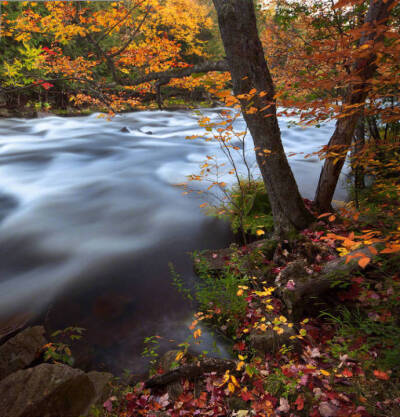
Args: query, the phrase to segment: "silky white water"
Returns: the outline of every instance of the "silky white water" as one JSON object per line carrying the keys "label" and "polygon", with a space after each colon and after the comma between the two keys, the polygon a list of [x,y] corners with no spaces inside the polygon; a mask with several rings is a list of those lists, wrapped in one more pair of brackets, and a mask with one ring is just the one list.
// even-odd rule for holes
{"label": "silky white water", "polygon": [[[45,314],[52,327],[79,325],[86,328],[94,362],[105,361],[108,367],[121,369],[131,367],[141,350],[143,337],[161,333],[180,340],[188,335],[184,325],[190,318],[191,306],[182,300],[171,285],[168,263],[173,262],[178,273],[189,283],[194,279],[188,252],[198,249],[217,248],[227,245],[231,237],[228,226],[215,219],[205,217],[199,206],[206,196],[197,194],[183,195],[177,184],[184,182],[189,174],[196,173],[207,154],[223,156],[217,144],[200,140],[186,140],[186,136],[203,133],[196,123],[199,116],[190,111],[143,111],[116,116],[110,121],[95,114],[87,117],[62,118],[53,116],[39,119],[0,119],[0,318],[19,311]],[[309,153],[326,144],[333,129],[332,125],[315,128],[287,127],[288,119],[282,119],[280,124],[286,152]],[[289,159],[303,197],[313,198],[322,163],[315,157],[304,159],[304,155],[299,154]],[[346,193],[341,183],[334,198],[343,199]],[[218,109],[202,111],[210,118],[217,118]],[[238,130],[244,129],[243,121],[239,121]],[[254,166],[254,156],[250,153],[250,164]]]}

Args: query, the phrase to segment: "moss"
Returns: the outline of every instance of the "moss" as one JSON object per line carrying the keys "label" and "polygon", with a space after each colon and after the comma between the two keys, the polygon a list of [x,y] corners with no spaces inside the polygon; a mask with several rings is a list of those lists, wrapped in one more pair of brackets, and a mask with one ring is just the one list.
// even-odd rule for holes
{"label": "moss", "polygon": [[253,181],[241,180],[240,185],[233,186],[228,192],[228,198],[226,203],[214,210],[210,211],[210,214],[227,219],[231,224],[232,230],[236,233],[241,233],[251,237],[258,237],[257,232],[261,230],[265,232],[272,232],[274,226],[272,212],[267,193],[265,189],[264,184],[261,180]]}

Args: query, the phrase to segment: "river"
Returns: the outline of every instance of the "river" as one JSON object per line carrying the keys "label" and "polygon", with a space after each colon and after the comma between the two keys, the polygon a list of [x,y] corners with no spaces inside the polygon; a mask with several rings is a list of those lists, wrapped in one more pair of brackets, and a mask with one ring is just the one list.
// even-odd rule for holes
{"label": "river", "polygon": [[[183,195],[177,184],[185,181],[188,174],[197,172],[206,155],[222,155],[217,144],[200,140],[186,140],[186,136],[203,133],[197,124],[198,115],[190,111],[142,111],[118,115],[110,121],[97,116],[62,118],[53,116],[37,119],[0,119],[0,319],[19,312],[28,312],[42,320],[53,330],[73,325],[87,328],[78,359],[87,366],[103,367],[117,373],[129,368],[139,373],[144,363],[140,358],[144,337],[158,334],[181,341],[187,337],[192,308],[172,287],[168,263],[172,262],[177,271],[189,285],[195,279],[188,252],[198,249],[225,247],[232,238],[228,226],[222,222],[205,216],[199,207],[204,200],[204,195],[193,194]],[[288,127],[289,119],[281,120],[282,137],[287,152],[313,152],[326,143],[334,127],[329,124],[319,128]],[[289,159],[303,197],[312,198],[322,163],[315,157],[304,159],[303,155],[295,155]],[[206,332],[203,348],[210,349],[214,339]],[[216,118],[218,110],[202,110],[211,119]],[[336,194],[335,199],[344,199],[345,193],[342,184]],[[238,120],[239,130],[244,128],[243,120]]]}

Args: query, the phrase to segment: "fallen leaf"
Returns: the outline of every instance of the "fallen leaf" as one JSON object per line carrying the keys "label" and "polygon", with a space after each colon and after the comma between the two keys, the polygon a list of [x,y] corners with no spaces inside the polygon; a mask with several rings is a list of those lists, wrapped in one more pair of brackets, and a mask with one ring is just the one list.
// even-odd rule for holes
{"label": "fallen leaf", "polygon": [[390,377],[386,372],[379,370],[374,370],[373,373],[378,379],[385,380],[389,380],[390,378]]}

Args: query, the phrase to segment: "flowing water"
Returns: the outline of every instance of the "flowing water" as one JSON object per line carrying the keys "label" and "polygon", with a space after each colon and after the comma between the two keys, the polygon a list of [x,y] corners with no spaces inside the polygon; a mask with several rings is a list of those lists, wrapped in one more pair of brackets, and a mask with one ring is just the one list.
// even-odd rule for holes
{"label": "flowing water", "polygon": [[[117,373],[127,368],[139,371],[143,363],[139,359],[144,337],[159,334],[181,341],[188,336],[187,324],[191,319],[192,307],[172,288],[168,263],[172,262],[177,271],[188,284],[195,280],[188,252],[198,249],[225,247],[231,239],[229,227],[222,222],[205,216],[199,207],[205,196],[196,194],[184,195],[177,185],[186,180],[186,175],[199,171],[199,165],[207,155],[221,155],[218,145],[200,140],[188,141],[185,136],[203,133],[197,124],[198,115],[188,111],[144,111],[116,116],[110,121],[96,116],[63,118],[53,116],[40,119],[1,119],[0,125],[0,319],[12,313],[27,312],[41,316],[52,329],[76,325],[86,328],[85,347],[80,349],[80,360],[88,366],[103,366]],[[285,149],[289,152],[313,152],[324,144],[332,131],[331,124],[320,128],[287,127],[288,119],[280,121]],[[297,155],[289,159],[303,196],[313,198],[321,163],[315,158],[304,159],[302,155]],[[203,347],[210,349],[213,338],[207,333]],[[217,118],[217,109],[203,111],[210,118]],[[344,189],[339,187],[336,199],[344,199]],[[254,165],[254,156],[249,162]]]}

